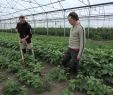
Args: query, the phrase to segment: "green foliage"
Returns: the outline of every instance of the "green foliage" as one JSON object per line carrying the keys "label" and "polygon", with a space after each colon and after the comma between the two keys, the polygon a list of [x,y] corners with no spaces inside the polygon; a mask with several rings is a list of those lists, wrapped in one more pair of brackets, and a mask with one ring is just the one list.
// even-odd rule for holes
{"label": "green foliage", "polygon": [[[95,40],[113,40],[113,35],[112,37],[113,33],[113,28],[106,28],[100,27],[102,28],[89,28],[90,32],[89,30],[89,38]],[[88,35],[88,31],[87,33],[88,28],[86,28],[86,35]]]}
{"label": "green foliage", "polygon": [[76,79],[70,80],[69,89],[73,91],[77,91],[76,90],[83,92],[86,92],[87,94],[88,95],[111,95],[109,94],[113,93],[113,88],[109,86],[107,86],[104,84],[103,84],[102,80],[98,79],[96,79],[92,76],[88,77],[89,76],[85,77],[82,75],[78,75]]}
{"label": "green foliage", "polygon": [[47,76],[47,79],[52,80],[56,80],[60,81],[67,80],[67,76],[65,72],[66,71],[58,67],[55,68],[51,69]]}
{"label": "green foliage", "polygon": [[63,92],[62,91],[60,95],[74,95],[72,92],[67,89],[66,88]]}
{"label": "green foliage", "polygon": [[[73,91],[78,90],[84,92],[85,92],[89,95],[104,95],[108,94],[109,95],[109,92],[112,92],[113,76],[113,63],[112,65],[113,59],[113,49],[102,49],[102,46],[101,49],[99,48],[94,49],[86,48],[83,56],[80,63],[81,68],[80,71],[82,75],[80,75],[76,78],[78,79],[70,80],[70,89]],[[32,87],[37,90],[38,88],[38,92],[48,90],[49,87],[48,82],[47,80],[41,80],[39,73],[41,69],[41,65],[40,62],[33,61],[32,59],[27,59],[30,61],[27,63],[27,67],[22,66],[24,67],[19,66],[17,61],[19,58],[20,60],[19,51],[14,51],[19,49],[15,48],[16,45],[18,48],[18,42],[13,42],[13,40],[10,44],[8,41],[4,40],[2,40],[0,44],[3,48],[5,47],[10,48],[10,49],[1,49],[0,47],[0,54],[4,56],[0,56],[0,68],[8,69],[9,71],[13,70],[14,72],[16,69],[17,76],[20,81],[27,85]],[[41,37],[36,37],[34,40],[34,45],[35,57],[41,60],[45,61],[49,63],[58,65],[62,63],[63,54],[66,50],[67,42],[68,41],[61,38],[49,37],[44,38],[43,36]],[[66,80],[66,75],[64,70],[59,68],[58,66],[50,71],[47,77],[47,79],[52,80],[60,80],[58,81]],[[63,93],[67,93],[65,94],[63,95],[67,95],[69,94],[66,94],[70,92],[66,91]],[[15,50],[12,50],[11,48],[14,47]],[[6,58],[3,57],[6,56]],[[22,68],[20,69],[19,69],[20,67]]]}
{"label": "green foliage", "polygon": [[34,88],[36,91],[40,93],[44,91],[49,90],[49,83],[45,80],[41,80],[39,75],[34,75],[30,72],[25,69],[21,70],[20,69],[18,73],[17,76],[20,81],[21,82],[29,86]]}
{"label": "green foliage", "polygon": [[16,82],[13,80],[9,80],[11,81],[8,81],[3,89],[3,95],[27,95],[27,93],[25,93],[25,88],[21,86]]}
{"label": "green foliage", "polygon": [[[113,28],[106,28],[100,27],[102,28],[89,28],[89,33],[88,32],[88,28],[85,28],[86,32],[86,34],[87,38],[95,40],[113,40]],[[57,28],[51,27],[52,28],[48,28],[48,35],[57,36],[64,36],[64,28],[60,27],[61,28]],[[43,35],[47,35],[47,28],[43,27],[40,27],[33,29],[32,33],[34,34]],[[0,30],[1,32],[10,33],[16,33],[15,30],[16,29],[7,29],[5,30]],[[67,36],[69,36],[70,28],[65,28],[65,36],[69,37]],[[89,34],[89,36],[87,35]]]}
{"label": "green foliage", "polygon": [[3,73],[1,71],[0,74],[0,83],[4,81],[5,79],[5,77]]}
{"label": "green foliage", "polygon": [[[27,60],[28,63],[26,63],[27,67],[26,68],[23,64],[23,66],[18,62],[19,60],[19,56],[17,55],[19,55],[17,51],[13,52],[15,51],[12,51],[9,49],[0,48],[0,51],[3,56],[0,56],[0,68],[4,69],[8,69],[6,70],[10,72],[16,73],[16,76],[19,80],[21,82],[28,86],[29,86],[35,89],[35,92],[36,90],[39,94],[40,93],[44,91],[49,90],[50,86],[47,80],[46,79],[42,80],[40,76],[41,64],[35,60],[35,61],[29,58],[28,62]],[[12,95],[14,94],[10,94],[8,95]],[[15,93],[14,95],[16,95]]]}

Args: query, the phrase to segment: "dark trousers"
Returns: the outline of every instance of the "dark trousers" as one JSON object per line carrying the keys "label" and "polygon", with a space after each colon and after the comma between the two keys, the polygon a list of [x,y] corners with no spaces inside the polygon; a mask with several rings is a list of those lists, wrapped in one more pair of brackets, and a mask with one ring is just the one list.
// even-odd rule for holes
{"label": "dark trousers", "polygon": [[62,63],[64,67],[64,68],[68,68],[69,69],[69,73],[72,73],[77,74],[79,69],[79,60],[77,60],[77,57],[79,50],[76,50],[69,48],[65,54],[64,53],[64,57]]}

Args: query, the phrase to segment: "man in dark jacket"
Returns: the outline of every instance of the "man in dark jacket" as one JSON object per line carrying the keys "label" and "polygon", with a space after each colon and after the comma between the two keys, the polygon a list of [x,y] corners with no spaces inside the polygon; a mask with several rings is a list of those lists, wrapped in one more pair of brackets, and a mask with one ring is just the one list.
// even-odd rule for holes
{"label": "man in dark jacket", "polygon": [[20,22],[18,22],[16,28],[16,32],[20,33],[19,34],[21,46],[21,48],[23,52],[24,53],[29,52],[27,53],[32,54],[32,50],[31,39],[32,38],[31,27],[29,23],[27,22],[26,21],[24,16],[20,16],[19,19]]}

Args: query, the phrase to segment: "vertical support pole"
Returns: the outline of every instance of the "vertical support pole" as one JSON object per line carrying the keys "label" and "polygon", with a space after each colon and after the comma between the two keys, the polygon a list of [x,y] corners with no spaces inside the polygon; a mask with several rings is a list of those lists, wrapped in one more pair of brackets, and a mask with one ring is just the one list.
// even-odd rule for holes
{"label": "vertical support pole", "polygon": [[65,9],[64,11],[64,37],[66,36],[65,25],[65,21],[66,23],[65,18]]}
{"label": "vertical support pole", "polygon": [[46,16],[47,24],[47,35],[49,35],[48,24],[48,17],[46,12]]}
{"label": "vertical support pole", "polygon": [[36,23],[34,15],[33,16],[33,20],[34,26],[33,32],[35,35],[36,31]]}
{"label": "vertical support pole", "polygon": [[91,11],[91,7],[89,7],[89,12],[88,23],[88,33],[87,37],[89,38],[90,26],[90,21]]}
{"label": "vertical support pole", "polygon": [[87,0],[88,2],[89,7],[89,11],[87,12],[89,12],[88,23],[88,33],[87,37],[89,38],[90,26],[90,22],[91,10],[90,2],[91,1]]}

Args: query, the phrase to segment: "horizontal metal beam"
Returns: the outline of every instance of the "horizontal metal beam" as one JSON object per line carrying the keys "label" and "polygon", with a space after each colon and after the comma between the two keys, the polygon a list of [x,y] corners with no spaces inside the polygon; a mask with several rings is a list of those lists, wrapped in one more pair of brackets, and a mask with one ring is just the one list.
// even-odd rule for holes
{"label": "horizontal metal beam", "polygon": [[[104,20],[106,19],[106,17],[112,17],[112,18],[107,18],[109,19],[112,20],[113,18],[113,16],[113,14],[108,14],[104,15],[94,15],[90,16],[91,21],[93,19]],[[48,21],[53,22],[62,22],[60,21],[64,20],[64,18],[61,17],[62,18],[54,18],[50,19],[48,18]],[[38,22],[46,22],[47,20],[47,19],[40,20],[36,19],[34,20],[26,20],[29,22],[37,21]],[[87,19],[89,18],[89,16],[82,16],[78,18],[82,19],[80,20]],[[12,22],[7,23],[8,22],[4,23],[4,24],[10,24]],[[3,24],[2,22],[0,22],[0,24]],[[68,18],[65,18],[65,20],[66,19]],[[15,23],[17,22],[13,22]],[[103,19],[101,19],[101,18],[102,18]],[[12,23],[12,24],[13,24],[13,23]]]}
{"label": "horizontal metal beam", "polygon": [[[44,12],[34,14],[24,15],[27,16],[32,16],[44,14],[52,13],[57,12],[70,10],[75,9],[79,9],[93,7],[97,7],[102,6],[113,5],[113,2],[109,2],[107,3],[103,3],[90,5],[83,6],[77,7],[68,8],[64,9],[57,10]],[[17,17],[12,17],[14,18],[2,19],[0,21],[5,20],[9,20],[19,18]]]}

